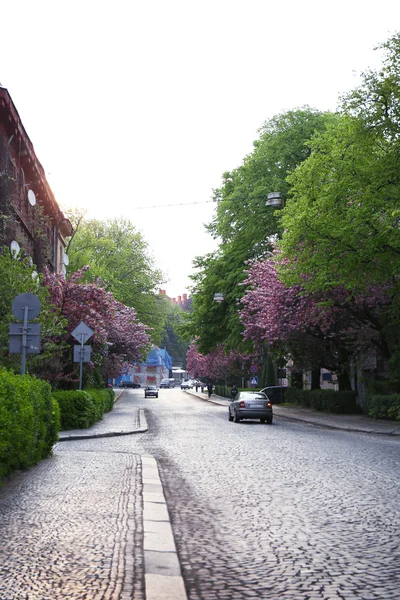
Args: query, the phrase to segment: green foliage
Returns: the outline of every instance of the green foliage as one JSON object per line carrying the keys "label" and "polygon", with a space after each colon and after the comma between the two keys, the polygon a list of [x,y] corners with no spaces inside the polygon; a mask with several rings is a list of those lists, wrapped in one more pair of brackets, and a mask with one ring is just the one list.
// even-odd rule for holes
{"label": "green foliage", "polygon": [[[251,345],[242,341],[243,327],[238,318],[238,301],[246,291],[241,284],[246,278],[247,261],[261,257],[271,250],[275,240],[282,233],[274,210],[264,206],[270,191],[279,191],[286,197],[291,187],[286,181],[287,175],[309,156],[310,148],[308,141],[316,131],[323,131],[335,117],[306,107],[298,110],[289,111],[267,121],[260,130],[260,137],[254,144],[254,151],[244,159],[243,165],[229,173],[224,173],[222,187],[213,193],[217,204],[215,216],[208,229],[213,236],[222,240],[216,253],[197,258],[195,262],[196,273],[193,277],[193,312],[186,317],[182,333],[189,341],[197,336],[199,352],[208,353],[221,343],[228,349],[237,348],[244,352],[251,352]],[[216,291],[224,294],[224,303],[217,305],[213,300]]]}
{"label": "green foliage", "polygon": [[114,405],[115,395],[113,389],[109,388],[105,388],[101,389],[97,388],[93,389],[87,390],[95,402],[96,410],[96,420],[102,419],[104,413],[111,411]]}
{"label": "green foliage", "polygon": [[159,347],[166,349],[169,355],[175,360],[180,362],[184,367],[186,359],[186,354],[189,345],[188,342],[180,339],[180,327],[182,326],[184,317],[184,312],[180,306],[166,301],[165,306],[165,321],[164,330],[161,336]]}
{"label": "green foliage", "polygon": [[155,289],[162,283],[162,274],[155,266],[148,249],[148,244],[128,219],[113,219],[104,221],[92,220],[85,221],[82,217],[77,223],[77,229],[68,246],[68,254],[70,262],[69,271],[74,272],[90,264],[90,269],[85,276],[87,282],[94,282],[99,279],[105,284],[107,290],[112,292],[115,298],[126,306],[135,308],[139,321],[153,328],[152,337],[153,343],[159,343],[162,334],[165,317],[165,298],[160,298]]}
{"label": "green foliage", "polygon": [[281,213],[281,226],[285,231],[281,245],[286,265],[281,271],[287,284],[300,283],[309,291],[319,291],[342,285],[351,292],[363,291],[373,284],[385,284],[396,287],[400,271],[400,231],[399,227],[400,185],[399,161],[400,157],[400,33],[383,45],[386,52],[382,70],[364,72],[362,85],[344,98],[340,118],[330,124],[326,131],[314,137],[311,146],[312,154],[287,180],[292,186],[292,197]]}
{"label": "green foliage", "polygon": [[356,393],[351,391],[317,390],[307,390],[288,387],[285,393],[285,399],[287,403],[294,404],[320,411],[338,414],[359,414],[361,411],[356,401]]}
{"label": "green foliage", "polygon": [[48,383],[27,375],[23,376],[14,375],[2,367],[0,373],[0,480],[15,470],[29,468],[51,453],[52,447],[57,440],[60,427],[60,417],[58,405],[53,400],[51,396],[51,389]]}
{"label": "green foliage", "polygon": [[114,391],[106,388],[107,389],[93,389],[82,391],[78,390],[56,391],[52,391],[52,396],[57,402],[60,408],[61,430],[84,429],[88,428],[96,422],[102,419],[104,413],[112,410],[114,399]]}
{"label": "green foliage", "polygon": [[48,302],[48,290],[40,284],[41,277],[33,278],[34,267],[30,265],[28,258],[21,258],[22,254],[16,259],[11,257],[8,247],[3,247],[0,251],[0,279],[2,283],[0,295],[0,364],[17,372],[20,371],[21,354],[8,354],[9,340],[8,331],[10,322],[15,322],[16,320],[12,313],[12,302],[17,295],[28,292],[36,295],[41,303],[41,310],[38,317],[35,321],[41,324],[41,354],[27,354],[27,370],[30,374],[43,378],[49,371],[58,372],[63,349],[63,345],[58,338],[64,330],[65,320],[59,317]]}
{"label": "green foliage", "polygon": [[388,395],[386,394],[370,394],[367,399],[367,411],[369,416],[373,418],[395,420],[400,421],[400,393]]}
{"label": "green foliage", "polygon": [[[215,390],[214,390],[216,395],[226,398],[231,399],[231,393],[232,387],[230,386],[220,385],[216,384],[215,386]],[[237,387],[238,391],[249,391],[249,389],[241,388]]]}

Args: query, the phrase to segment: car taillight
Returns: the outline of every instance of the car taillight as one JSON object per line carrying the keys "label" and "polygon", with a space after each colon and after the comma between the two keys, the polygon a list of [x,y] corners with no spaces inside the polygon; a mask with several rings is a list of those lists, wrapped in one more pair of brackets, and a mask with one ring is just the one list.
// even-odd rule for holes
{"label": "car taillight", "polygon": [[242,399],[242,401],[240,401],[240,408],[245,408],[245,403]]}
{"label": "car taillight", "polygon": [[271,402],[267,402],[267,408],[271,408],[272,407],[272,403]]}

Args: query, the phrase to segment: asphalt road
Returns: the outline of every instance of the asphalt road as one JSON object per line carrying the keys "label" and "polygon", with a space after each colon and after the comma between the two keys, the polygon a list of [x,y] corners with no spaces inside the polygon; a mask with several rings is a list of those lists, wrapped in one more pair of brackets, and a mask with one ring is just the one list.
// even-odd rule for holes
{"label": "asphalt road", "polygon": [[[289,598],[293,600],[338,600],[400,599],[400,439],[321,429],[276,418],[271,426],[253,422],[229,423],[226,408],[193,397],[178,389],[160,391],[159,398],[144,399],[142,390],[125,391],[125,401],[145,408],[149,431],[138,435],[59,443],[53,456],[35,469],[42,477],[20,475],[0,498],[1,504],[13,516],[2,522],[6,543],[0,553],[2,579],[7,573],[13,583],[22,581],[30,593],[22,596],[0,595],[1,600],[19,598],[50,600],[57,598],[144,598],[140,541],[140,493],[135,476],[139,455],[152,454],[157,460],[189,600],[229,600]],[[51,587],[55,585],[54,560],[47,587],[48,595],[38,595],[38,568],[30,572],[28,548],[38,546],[39,535],[46,535],[51,548],[58,548],[60,568],[65,569],[66,560],[71,572],[71,590],[78,579],[90,575],[93,585],[86,595],[62,595]],[[119,528],[107,515],[116,513],[131,526],[131,534],[120,540],[114,582],[103,582],[97,577],[95,566],[111,560],[103,550],[113,528]],[[82,546],[92,545],[92,554],[83,560],[73,531],[81,520]],[[129,547],[138,559],[130,567],[130,580],[124,580],[124,555]],[[54,494],[49,483],[58,475],[61,493]],[[89,539],[94,525],[100,533],[97,540]],[[41,543],[43,555],[43,578],[46,574],[46,554]],[[64,522],[52,515],[52,507],[57,514],[64,514]],[[77,498],[80,489],[86,489],[86,498]],[[93,489],[87,494],[87,484],[93,481]],[[61,536],[65,545],[54,543]]]}

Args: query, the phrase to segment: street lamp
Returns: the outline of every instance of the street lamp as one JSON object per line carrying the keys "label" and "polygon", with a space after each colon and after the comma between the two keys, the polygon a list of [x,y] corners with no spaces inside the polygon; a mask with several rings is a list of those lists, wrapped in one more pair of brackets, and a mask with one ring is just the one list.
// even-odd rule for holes
{"label": "street lamp", "polygon": [[278,207],[283,206],[284,202],[284,201],[280,192],[272,192],[268,194],[268,195],[266,203],[266,206],[271,207]]}

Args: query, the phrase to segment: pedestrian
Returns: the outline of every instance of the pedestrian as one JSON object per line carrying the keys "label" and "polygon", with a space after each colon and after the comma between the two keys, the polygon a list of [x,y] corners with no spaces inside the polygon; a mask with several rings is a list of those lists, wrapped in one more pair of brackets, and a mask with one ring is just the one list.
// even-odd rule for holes
{"label": "pedestrian", "polygon": [[235,397],[238,393],[238,387],[237,389],[236,385],[233,385],[231,389],[231,398],[233,401]]}
{"label": "pedestrian", "polygon": [[198,382],[196,379],[195,384],[195,390],[197,393],[198,389]]}
{"label": "pedestrian", "polygon": [[213,387],[212,383],[210,383],[207,385],[208,397],[210,398],[212,394]]}
{"label": "pedestrian", "polygon": [[204,393],[204,385],[202,382],[201,387],[201,392]]}

